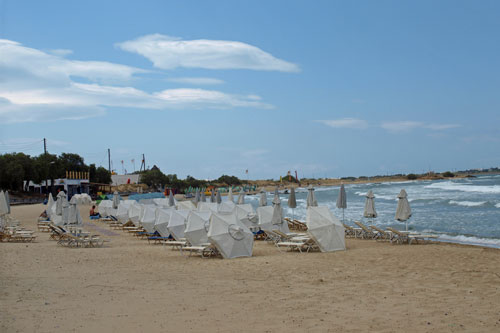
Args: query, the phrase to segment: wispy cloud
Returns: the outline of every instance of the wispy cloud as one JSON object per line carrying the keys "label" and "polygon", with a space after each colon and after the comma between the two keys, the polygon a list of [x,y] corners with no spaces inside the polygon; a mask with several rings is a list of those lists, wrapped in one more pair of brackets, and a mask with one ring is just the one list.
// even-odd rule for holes
{"label": "wispy cloud", "polygon": [[193,85],[215,85],[222,84],[225,82],[222,80],[214,78],[196,77],[180,77],[178,78],[171,78],[167,79],[168,81],[177,83]]}
{"label": "wispy cloud", "polygon": [[457,124],[438,124],[432,123],[434,124],[428,124],[425,126],[426,128],[439,131],[439,130],[443,130],[455,128],[461,127],[461,125]]}
{"label": "wispy cloud", "polygon": [[56,56],[64,57],[73,53],[73,51],[68,49],[52,49],[47,52]]}
{"label": "wispy cloud", "polygon": [[359,129],[363,129],[368,127],[368,123],[365,120],[353,118],[341,118],[343,119],[329,120],[320,120],[316,121],[319,122],[331,127],[336,128],[344,128]]}
{"label": "wispy cloud", "polygon": [[198,40],[183,40],[179,38],[158,34],[154,34],[144,36],[131,40],[116,44],[120,49],[130,52],[139,54],[145,57],[151,61],[155,67],[163,69],[174,69],[179,67],[192,68],[219,69],[243,69],[272,71],[295,72],[299,72],[299,67],[295,64],[279,59],[268,53],[252,45],[237,41],[215,40],[200,39]]}
{"label": "wispy cloud", "polygon": [[[217,108],[251,107],[256,108],[273,108],[268,104],[263,102],[259,96],[230,94],[214,90],[196,89],[168,89],[150,93],[130,86],[122,86],[129,83],[134,75],[145,73],[143,69],[107,62],[70,60],[34,49],[9,40],[0,40],[0,71],[2,75],[0,82],[0,123],[66,120],[76,120],[103,115],[108,107],[122,107],[156,109]],[[91,83],[75,82],[73,77],[82,77]],[[118,82],[121,85],[111,85]]]}
{"label": "wispy cloud", "polygon": [[422,127],[424,126],[424,123],[415,121],[400,121],[396,122],[383,122],[380,126],[384,129],[393,132],[402,132],[411,130],[415,128]]}

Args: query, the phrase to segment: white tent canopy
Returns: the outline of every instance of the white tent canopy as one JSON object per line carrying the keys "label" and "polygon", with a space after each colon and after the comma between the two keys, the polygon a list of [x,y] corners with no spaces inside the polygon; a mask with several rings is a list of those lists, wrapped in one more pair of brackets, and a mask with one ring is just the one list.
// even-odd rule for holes
{"label": "white tent canopy", "polygon": [[212,213],[211,211],[191,211],[188,217],[184,234],[189,243],[194,246],[199,246],[203,244],[208,242],[208,238],[207,233],[209,229],[210,220]]}
{"label": "white tent canopy", "polygon": [[171,235],[178,241],[184,238],[184,231],[186,227],[187,218],[190,211],[186,210],[172,210],[167,228]]}
{"label": "white tent canopy", "polygon": [[167,237],[171,234],[168,230],[168,225],[172,211],[175,211],[171,208],[157,208],[156,211],[156,217],[154,226],[154,230],[158,232],[162,237]]}
{"label": "white tent canopy", "polygon": [[323,252],[328,252],[341,250],[345,250],[345,233],[344,228],[340,221],[336,218],[326,206],[308,207],[307,212],[306,222],[308,229],[308,233],[311,237],[318,245],[322,253]]}
{"label": "white tent canopy", "polygon": [[247,257],[252,256],[254,237],[253,233],[237,218],[236,214],[226,214],[218,213],[211,216],[209,231],[207,235],[210,242],[216,246],[223,258],[227,259],[239,257]]}

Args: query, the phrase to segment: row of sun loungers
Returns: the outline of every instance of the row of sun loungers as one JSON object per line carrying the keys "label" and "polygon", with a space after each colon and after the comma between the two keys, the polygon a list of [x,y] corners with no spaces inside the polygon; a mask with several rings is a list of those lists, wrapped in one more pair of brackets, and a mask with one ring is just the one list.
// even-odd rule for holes
{"label": "row of sun loungers", "polygon": [[15,227],[7,227],[2,231],[0,231],[0,241],[15,242],[33,242],[35,241],[37,236],[33,234],[33,231],[23,229],[23,228],[17,226]]}
{"label": "row of sun loungers", "polygon": [[76,229],[76,228],[72,230],[70,229],[67,230],[64,228],[50,224],[49,226],[50,232],[50,239],[57,241],[58,245],[74,248],[81,247],[79,248],[88,247],[102,247],[107,240],[100,239],[100,235],[93,234]]}
{"label": "row of sun loungers", "polygon": [[374,225],[367,226],[360,222],[356,221],[355,223],[358,227],[352,227],[345,224],[344,225],[346,233],[346,237],[351,237],[365,239],[372,239],[382,241],[388,241],[391,243],[400,244],[425,243],[433,239],[437,238],[437,236],[412,232],[401,231],[388,227],[387,230],[383,230]]}

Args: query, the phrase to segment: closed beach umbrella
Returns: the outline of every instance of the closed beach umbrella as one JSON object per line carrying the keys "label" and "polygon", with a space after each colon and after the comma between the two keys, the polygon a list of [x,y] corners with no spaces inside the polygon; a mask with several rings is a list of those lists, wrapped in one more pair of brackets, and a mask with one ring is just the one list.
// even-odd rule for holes
{"label": "closed beach umbrella", "polygon": [[374,196],[372,191],[371,190],[367,193],[366,197],[365,206],[363,216],[367,218],[376,218],[377,216],[376,210],[375,209],[374,200],[375,196]]}
{"label": "closed beach umbrella", "polygon": [[408,225],[407,221],[411,216],[412,215],[410,206],[407,198],[407,194],[405,190],[403,188],[399,194],[398,194],[397,198],[399,199],[396,212],[395,219],[402,222],[405,222],[406,226],[406,231],[408,231]]}
{"label": "closed beach umbrella", "polygon": [[233,195],[232,187],[230,187],[229,190],[228,197],[228,201],[234,202]]}
{"label": "closed beach umbrella", "polygon": [[202,192],[201,193],[200,198],[200,202],[206,202],[206,198],[205,191],[204,191]]}
{"label": "closed beach umbrella", "polygon": [[308,207],[313,207],[318,206],[317,200],[316,200],[314,192],[314,188],[311,184],[308,188],[308,195],[306,201],[307,208]]}
{"label": "closed beach umbrella", "polygon": [[295,191],[294,187],[292,187],[290,191],[290,192],[288,200],[288,205],[292,210],[292,221],[294,218],[294,210],[297,206]]}
{"label": "closed beach umbrella", "polygon": [[197,187],[194,200],[196,206],[200,201],[200,191]]}
{"label": "closed beach umbrella", "polygon": [[215,194],[214,195],[214,191],[212,188],[211,193],[210,202],[213,203],[217,202],[216,201]]}
{"label": "closed beach umbrella", "polygon": [[6,214],[10,214],[11,213],[10,200],[9,192],[7,191],[5,191],[5,197],[8,213]]}
{"label": "closed beach umbrella", "polygon": [[175,206],[175,202],[173,194],[173,192],[174,191],[170,190],[169,197],[168,206],[172,207]]}
{"label": "closed beach umbrella", "polygon": [[342,209],[342,222],[344,222],[344,209],[347,208],[347,200],[346,195],[345,188],[343,184],[342,183],[340,189],[336,204],[337,208]]}
{"label": "closed beach umbrella", "polygon": [[83,223],[78,207],[78,198],[77,196],[73,196],[69,203],[68,218],[67,223],[69,224],[82,225]]}
{"label": "closed beach umbrella", "polygon": [[290,231],[288,227],[288,223],[283,221],[283,210],[280,202],[275,202],[274,205],[273,209],[272,220],[271,222],[273,226],[273,230],[277,229],[284,233],[289,233]]}
{"label": "closed beach umbrella", "polygon": [[54,200],[52,194],[53,193],[49,193],[49,195],[47,205],[46,212],[49,218],[51,218],[50,217],[52,213],[52,208],[54,204]]}
{"label": "closed beach umbrella", "polygon": [[209,241],[216,246],[224,259],[227,259],[241,257],[248,257],[252,256],[254,237],[253,233],[237,218],[236,214],[220,214],[218,213],[211,216],[209,230],[207,234]]}
{"label": "closed beach umbrella", "polygon": [[241,188],[239,194],[237,202],[237,204],[241,205],[245,203],[244,202],[245,193],[243,189],[244,188]]}
{"label": "closed beach umbrella", "polygon": [[259,206],[264,207],[262,206],[267,206],[267,199],[266,192],[264,190],[260,190],[262,191],[259,193],[261,193],[259,202]]}
{"label": "closed beach umbrella", "polygon": [[216,201],[219,205],[222,201],[221,195],[219,189],[217,192]]}
{"label": "closed beach umbrella", "polygon": [[62,216],[63,212],[63,200],[66,199],[66,196],[64,192],[62,191],[60,191],[57,196],[56,207],[56,215],[61,216]]}
{"label": "closed beach umbrella", "polygon": [[112,204],[113,209],[117,209],[119,205],[120,201],[120,197],[117,191],[115,191],[113,195]]}
{"label": "closed beach umbrella", "polygon": [[8,214],[8,209],[5,194],[3,191],[0,191],[0,216],[2,216]]}
{"label": "closed beach umbrella", "polygon": [[272,200],[273,205],[281,204],[281,201],[279,196],[278,187],[275,188],[275,189],[273,201]]}

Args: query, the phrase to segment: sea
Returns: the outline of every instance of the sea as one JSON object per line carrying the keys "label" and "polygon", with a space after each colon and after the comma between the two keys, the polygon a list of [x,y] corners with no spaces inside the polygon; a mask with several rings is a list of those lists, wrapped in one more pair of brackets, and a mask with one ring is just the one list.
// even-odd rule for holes
{"label": "sea", "polygon": [[[325,187],[317,187],[314,192],[319,206],[328,206],[333,213],[341,220],[344,213],[345,223],[351,225],[356,221],[371,223],[381,228],[392,227],[405,230],[405,223],[394,220],[398,200],[397,196],[402,189],[406,190],[412,211],[412,215],[408,222],[408,230],[437,235],[439,241],[500,248],[500,175],[482,175],[471,178],[467,178],[425,181],[413,181],[355,184],[345,185],[347,197],[347,208],[343,211],[336,208],[336,202],[339,192],[339,186]],[[308,191],[305,187],[296,189],[297,207],[292,210],[287,206],[288,194],[280,194],[281,201],[285,216],[293,217],[304,221],[306,217],[306,199]],[[371,189],[375,196],[375,206],[378,216],[374,219],[367,219],[363,217],[366,194]],[[260,195],[250,195],[244,198],[256,208],[259,202]],[[267,193],[268,205],[272,201],[274,193]]]}

